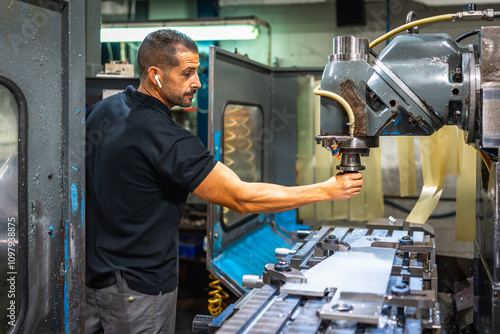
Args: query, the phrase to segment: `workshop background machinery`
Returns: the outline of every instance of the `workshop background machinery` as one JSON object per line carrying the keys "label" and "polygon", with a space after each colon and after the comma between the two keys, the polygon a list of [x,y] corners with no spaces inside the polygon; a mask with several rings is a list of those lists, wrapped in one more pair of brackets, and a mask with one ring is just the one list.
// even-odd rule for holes
{"label": "workshop background machinery", "polygon": [[[479,169],[475,250],[475,325],[479,333],[495,333],[500,331],[500,310],[497,305],[498,267],[499,243],[497,239],[499,224],[498,190],[498,149],[500,145],[500,69],[498,55],[500,48],[500,27],[490,26],[479,29],[473,43],[463,46],[445,34],[420,34],[413,32],[395,38],[370,64],[366,61],[372,45],[366,40],[348,36],[334,38],[334,52],[325,68],[321,85],[322,90],[336,93],[351,106],[355,121],[349,120],[347,114],[336,100],[322,96],[322,106],[321,135],[316,138],[327,149],[337,148],[342,157],[339,169],[346,171],[362,170],[359,155],[368,155],[370,147],[377,147],[377,137],[381,135],[429,135],[446,125],[455,125],[464,130],[465,136],[464,140],[478,149],[481,165]],[[500,13],[490,10],[481,11],[470,10],[455,14],[454,19],[492,19],[499,17]]]}
{"label": "workshop background machinery", "polygon": [[[371,148],[378,147],[378,136],[427,136],[447,125],[456,125],[464,131],[464,141],[478,149],[479,163],[475,256],[474,301],[475,325],[478,333],[496,333],[500,331],[500,311],[498,307],[499,202],[498,151],[500,144],[500,64],[498,57],[500,46],[500,27],[490,26],[465,34],[455,41],[448,34],[419,34],[416,26],[441,20],[491,20],[500,17],[500,13],[491,9],[480,11],[471,3],[462,12],[416,21],[410,13],[407,24],[371,43],[365,39],[352,36],[334,37],[333,52],[324,70],[321,85],[313,92],[321,97],[321,133],[315,139],[342,160],[338,168],[344,172],[353,172],[365,169],[359,156],[368,156]],[[294,243],[288,230],[296,227],[285,224],[283,229],[271,216],[255,215],[227,220],[224,209],[213,205],[209,216],[208,247],[208,269],[242,299],[217,318],[198,318],[193,325],[198,331],[241,333],[245,332],[356,333],[390,333],[404,329],[407,333],[440,332],[439,308],[436,304],[434,278],[429,278],[429,273],[435,270],[431,234],[419,239],[419,248],[412,248],[399,233],[406,233],[415,239],[415,231],[385,232],[381,237],[368,228],[355,239],[348,233],[360,233],[355,229],[339,232],[322,228],[303,242]],[[271,111],[283,87],[275,84],[284,69],[279,71],[212,49],[211,58],[211,148],[224,163],[226,132],[224,111],[233,98],[242,106],[263,106]],[[386,256],[387,266],[379,289],[362,291],[338,281],[338,272],[355,267],[349,277],[362,276],[365,286],[379,267],[364,271],[365,260],[379,251],[386,252],[387,248],[400,251]],[[258,248],[260,252],[291,243],[289,253],[278,252],[279,261],[263,256],[247,259],[237,250]],[[397,36],[378,56],[372,49],[376,44],[407,28],[408,34]],[[272,150],[264,150],[261,166],[264,170],[279,154],[274,144]],[[336,267],[338,258],[367,251],[342,268]],[[266,172],[257,180],[277,182],[282,175]],[[408,259],[419,259],[422,270],[408,270]],[[264,271],[262,277],[240,275],[244,270],[256,271],[259,266]],[[265,129],[270,126],[270,113],[264,112],[259,124]],[[292,92],[301,70],[295,69],[295,76],[287,78],[293,83],[285,91]],[[215,78],[223,74],[228,86],[226,93]],[[471,44],[460,44],[461,39],[477,35]],[[347,243],[330,246],[329,237]],[[418,283],[413,283],[407,278],[422,274]],[[327,284],[316,287],[322,276]],[[245,84],[239,83],[238,77],[245,77]],[[255,93],[247,94],[249,85]],[[245,288],[253,289],[243,295]],[[241,157],[241,164],[249,161]],[[397,267],[402,256],[403,265]]]}

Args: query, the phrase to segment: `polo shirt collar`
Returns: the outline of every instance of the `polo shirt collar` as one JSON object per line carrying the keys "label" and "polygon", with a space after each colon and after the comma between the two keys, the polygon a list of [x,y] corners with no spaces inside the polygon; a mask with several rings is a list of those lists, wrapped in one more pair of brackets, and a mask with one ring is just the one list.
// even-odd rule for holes
{"label": "polo shirt collar", "polygon": [[126,90],[125,89],[125,94],[131,98],[141,103],[158,110],[167,113],[167,115],[171,118],[173,118],[169,109],[163,102],[156,98],[138,91],[132,86],[128,86]]}

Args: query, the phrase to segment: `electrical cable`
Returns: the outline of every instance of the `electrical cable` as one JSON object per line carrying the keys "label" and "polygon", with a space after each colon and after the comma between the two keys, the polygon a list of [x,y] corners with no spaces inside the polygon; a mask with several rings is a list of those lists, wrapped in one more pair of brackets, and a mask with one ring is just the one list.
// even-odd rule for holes
{"label": "electrical cable", "polygon": [[499,159],[495,156],[490,154],[482,149],[476,148],[476,150],[482,159],[482,160],[488,171],[489,173],[491,164],[494,159],[497,161]]}
{"label": "electrical cable", "polygon": [[464,39],[468,37],[473,36],[479,33],[480,31],[480,29],[475,29],[477,30],[470,31],[466,33],[463,34],[456,39],[455,42],[458,43]]}
{"label": "electrical cable", "polygon": [[212,316],[216,316],[220,314],[228,305],[223,300],[229,298],[228,293],[224,291],[221,285],[219,280],[217,280],[211,273],[208,278],[213,281],[209,283],[209,286],[212,290],[209,291],[208,308],[209,311]]}
{"label": "electrical cable", "polygon": [[[400,195],[398,195],[384,194],[383,196],[384,198],[395,199],[403,199]],[[455,202],[457,200],[456,197],[440,197],[440,201],[451,201]],[[417,200],[421,197],[417,196],[405,196],[404,199],[406,200]]]}
{"label": "electrical cable", "polygon": [[445,15],[440,15],[422,19],[410,22],[392,30],[373,41],[369,45],[370,49],[374,47],[383,41],[389,38],[398,33],[413,27],[420,25],[436,22],[442,21],[453,20],[455,14],[443,14]]}
{"label": "electrical cable", "polygon": [[320,85],[314,89],[313,93],[320,96],[327,97],[333,99],[341,104],[344,108],[348,116],[349,121],[347,124],[349,127],[349,134],[351,138],[352,139],[354,135],[355,123],[355,118],[354,113],[351,107],[347,101],[339,95],[335,93],[323,90],[322,90]]}
{"label": "electrical cable", "polygon": [[370,49],[369,48],[369,52],[373,57],[378,59],[378,55],[379,56],[374,50]]}
{"label": "electrical cable", "polygon": [[[393,201],[384,198],[384,203],[385,203],[398,209],[404,212],[409,213],[411,212],[411,209],[409,209]],[[430,216],[429,218],[432,219],[438,219],[450,217],[456,215],[456,211],[451,211],[449,212],[448,212],[440,214],[435,214]]]}

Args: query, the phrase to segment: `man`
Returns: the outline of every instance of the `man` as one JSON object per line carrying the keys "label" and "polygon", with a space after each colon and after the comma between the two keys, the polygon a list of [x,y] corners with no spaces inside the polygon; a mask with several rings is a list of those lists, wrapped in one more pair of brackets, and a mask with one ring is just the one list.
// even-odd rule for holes
{"label": "man", "polygon": [[86,333],[112,332],[119,333],[174,333],[177,284],[178,229],[188,192],[206,201],[230,208],[240,213],[261,213],[285,211],[316,202],[346,199],[359,193],[363,182],[359,173],[335,176],[324,182],[307,186],[287,187],[263,183],[249,183],[241,181],[233,171],[215,159],[196,137],[173,121],[169,110],[175,105],[189,107],[200,82],[197,73],[199,63],[197,46],[189,37],[172,30],[159,30],[147,36],[138,51],[140,87],[136,90],[130,86],[123,92],[102,101],[91,107],[87,114],[87,242]]}

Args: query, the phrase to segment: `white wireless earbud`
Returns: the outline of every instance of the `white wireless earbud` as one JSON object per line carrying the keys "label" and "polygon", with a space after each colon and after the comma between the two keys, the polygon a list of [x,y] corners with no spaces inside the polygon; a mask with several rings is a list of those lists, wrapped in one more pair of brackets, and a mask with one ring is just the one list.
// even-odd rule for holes
{"label": "white wireless earbud", "polygon": [[158,75],[154,75],[156,76],[154,77],[160,89],[161,87],[162,89],[162,86],[158,78]]}

